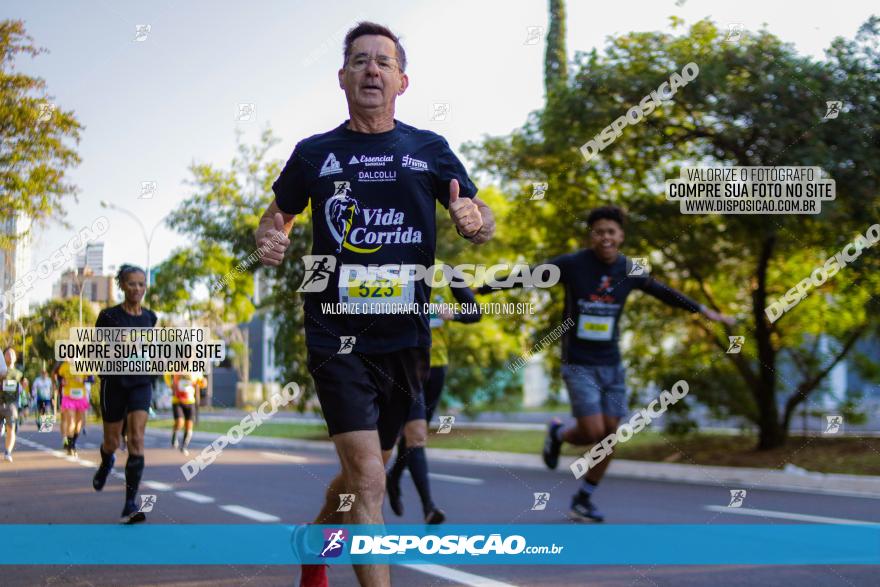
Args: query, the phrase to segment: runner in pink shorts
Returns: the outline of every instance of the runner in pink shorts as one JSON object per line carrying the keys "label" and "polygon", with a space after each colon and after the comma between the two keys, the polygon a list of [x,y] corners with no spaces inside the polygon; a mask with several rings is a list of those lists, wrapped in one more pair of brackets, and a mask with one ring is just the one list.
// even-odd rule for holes
{"label": "runner in pink shorts", "polygon": [[68,455],[77,457],[76,442],[85,420],[86,414],[90,407],[89,396],[89,388],[94,379],[91,375],[71,373],[69,362],[64,362],[57,368],[56,372],[61,381],[61,411],[62,415],[61,432],[65,439],[65,447]]}

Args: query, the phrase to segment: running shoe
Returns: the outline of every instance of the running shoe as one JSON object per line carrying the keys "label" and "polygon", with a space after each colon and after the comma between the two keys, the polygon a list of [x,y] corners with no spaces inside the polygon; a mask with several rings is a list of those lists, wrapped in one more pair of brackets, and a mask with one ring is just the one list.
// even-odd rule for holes
{"label": "running shoe", "polygon": [[399,482],[395,482],[390,475],[386,475],[386,488],[389,504],[393,512],[398,516],[402,516],[404,511],[403,505],[401,499],[401,494]]}
{"label": "running shoe", "polygon": [[300,587],[329,587],[327,575],[327,565],[312,565],[305,564],[301,565],[302,571],[300,583]]}
{"label": "running shoe", "polygon": [[183,455],[188,456],[189,456],[190,452],[187,447],[181,447],[181,449],[180,449]]}
{"label": "running shoe", "polygon": [[573,496],[571,506],[570,517],[577,521],[586,522],[590,521],[597,522],[603,522],[604,516],[591,501],[590,495],[583,491],[579,491]]}
{"label": "running shoe", "polygon": [[7,451],[4,454],[4,458],[6,461],[13,462],[13,458],[11,453]]}
{"label": "running shoe", "polygon": [[179,442],[176,434],[172,437],[171,446],[174,450],[175,449],[179,448]]}
{"label": "running shoe", "polygon": [[93,488],[97,491],[101,491],[103,488],[115,462],[115,455],[111,455],[107,465],[102,461],[97,470],[93,478]]}
{"label": "running shoe", "polygon": [[564,425],[558,419],[554,419],[549,423],[547,433],[544,444],[542,455],[545,465],[550,469],[557,469],[562,442],[556,439],[556,432]]}
{"label": "running shoe", "polygon": [[445,514],[442,510],[435,508],[426,514],[425,519],[426,524],[441,524],[446,520]]}
{"label": "running shoe", "polygon": [[126,503],[122,512],[120,522],[123,524],[133,524],[143,522],[145,521],[146,517],[144,513],[140,511],[134,500],[126,501]]}

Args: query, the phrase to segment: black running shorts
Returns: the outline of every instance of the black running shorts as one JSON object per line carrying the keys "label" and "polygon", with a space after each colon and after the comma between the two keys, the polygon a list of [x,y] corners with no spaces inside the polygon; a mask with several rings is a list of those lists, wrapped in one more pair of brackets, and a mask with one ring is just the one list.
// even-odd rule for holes
{"label": "black running shorts", "polygon": [[193,408],[194,404],[184,404],[176,403],[172,405],[172,410],[174,419],[184,419],[187,421],[191,421],[193,418]]}
{"label": "black running shorts", "polygon": [[148,411],[151,403],[152,385],[145,385],[129,388],[111,384],[102,379],[100,393],[102,417],[105,422],[119,422],[126,418],[126,414],[138,410]]}
{"label": "black running shorts", "polygon": [[388,353],[367,354],[361,353],[339,354],[333,349],[317,347],[308,348],[308,368],[315,382],[316,389],[330,436],[347,432],[363,430],[378,430],[382,450],[389,450],[393,448],[413,402],[424,402],[422,387],[428,373],[430,357],[429,348],[414,347]]}
{"label": "black running shorts", "polygon": [[447,369],[446,365],[430,367],[429,375],[424,385],[424,402],[413,402],[407,418],[407,422],[414,420],[426,420],[429,424],[439,402],[445,381]]}

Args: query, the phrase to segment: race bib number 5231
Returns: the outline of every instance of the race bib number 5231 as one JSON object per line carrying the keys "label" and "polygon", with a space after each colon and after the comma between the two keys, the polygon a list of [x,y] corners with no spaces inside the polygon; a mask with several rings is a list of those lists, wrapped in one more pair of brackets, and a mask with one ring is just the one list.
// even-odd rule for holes
{"label": "race bib number 5231", "polygon": [[339,295],[341,304],[348,313],[370,314],[389,313],[391,308],[396,305],[412,303],[414,298],[414,282],[400,275],[399,267],[389,268],[342,265],[340,272]]}

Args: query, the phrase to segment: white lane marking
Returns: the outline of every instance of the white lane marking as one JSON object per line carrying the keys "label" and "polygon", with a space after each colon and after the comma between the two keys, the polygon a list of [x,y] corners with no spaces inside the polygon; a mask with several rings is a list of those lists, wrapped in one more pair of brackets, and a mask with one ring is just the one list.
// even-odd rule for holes
{"label": "white lane marking", "polygon": [[216,500],[212,497],[197,493],[193,492],[185,491],[178,491],[174,494],[180,497],[198,503],[212,503]]}
{"label": "white lane marking", "polygon": [[429,564],[402,564],[401,566],[416,571],[453,581],[459,584],[475,587],[517,587],[512,584],[503,582],[497,580],[439,565]]}
{"label": "white lane marking", "polygon": [[768,518],[772,518],[819,523],[853,525],[877,525],[879,522],[872,522],[842,518],[820,516],[776,511],[770,510],[743,508],[732,508],[724,506],[708,505],[703,508],[712,512],[745,515],[749,515]]}
{"label": "white lane marking", "polygon": [[[485,483],[485,480],[477,478],[452,475],[428,472],[429,478],[444,481],[460,483],[470,485],[481,485]],[[404,472],[409,476],[411,476],[408,470]]]}
{"label": "white lane marking", "polygon": [[260,452],[260,454],[268,458],[285,461],[299,463],[307,463],[308,459],[300,456],[269,452]]}
{"label": "white lane marking", "polygon": [[159,482],[153,481],[142,481],[142,485],[154,490],[163,491],[170,491],[174,488],[171,485]]}
{"label": "white lane marking", "polygon": [[85,467],[90,467],[88,468],[97,467],[97,463],[87,459],[79,459],[79,464]]}
{"label": "white lane marking", "polygon": [[481,485],[485,483],[483,479],[435,473],[428,473],[429,478],[445,481],[453,482],[471,485]]}
{"label": "white lane marking", "polygon": [[125,480],[125,478],[124,474],[117,472],[113,471],[115,472],[110,473],[115,477],[124,480]]}
{"label": "white lane marking", "polygon": [[279,517],[269,514],[241,506],[235,505],[221,505],[220,508],[225,511],[260,522],[278,522],[282,520]]}
{"label": "white lane marking", "polygon": [[52,450],[51,453],[54,456],[58,458],[66,458],[67,456],[66,454],[60,451],[56,450]]}

